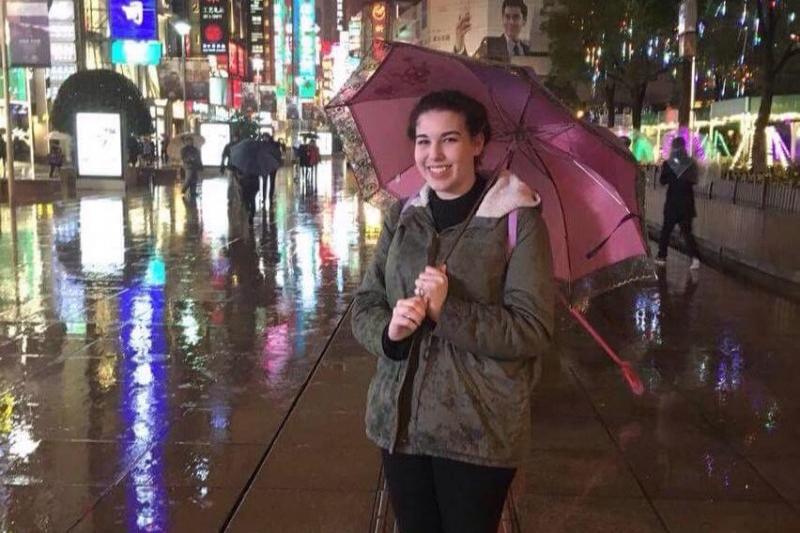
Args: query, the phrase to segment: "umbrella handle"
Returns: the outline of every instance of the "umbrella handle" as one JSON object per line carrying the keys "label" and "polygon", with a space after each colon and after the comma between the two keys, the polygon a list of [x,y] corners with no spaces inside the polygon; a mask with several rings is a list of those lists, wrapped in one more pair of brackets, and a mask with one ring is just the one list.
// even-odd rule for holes
{"label": "umbrella handle", "polygon": [[623,376],[634,394],[638,396],[642,395],[644,391],[643,383],[635,370],[629,362],[622,360],[620,356],[616,353],[599,333],[594,328],[580,311],[569,305],[563,295],[559,294],[560,301],[565,306],[572,316],[604,351],[614,363],[620,367]]}

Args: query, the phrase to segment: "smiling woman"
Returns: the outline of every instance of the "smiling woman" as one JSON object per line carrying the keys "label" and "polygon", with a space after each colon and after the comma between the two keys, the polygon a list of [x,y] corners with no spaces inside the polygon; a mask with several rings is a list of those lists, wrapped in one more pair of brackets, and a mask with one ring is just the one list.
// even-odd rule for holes
{"label": "smiling woman", "polygon": [[415,144],[415,158],[416,166],[428,185],[443,199],[451,199],[459,197],[471,189],[475,181],[475,167],[490,136],[490,130],[485,110],[482,105],[457,91],[444,91],[431,94],[421,100],[410,117],[407,133],[409,137]]}
{"label": "smiling woman", "polygon": [[[538,196],[514,175],[505,173],[485,192],[489,181],[475,172],[491,133],[485,107],[459,91],[439,91],[424,96],[410,113],[407,135],[414,143],[414,159],[425,185],[415,197],[396,203],[386,218],[376,252],[354,301],[352,324],[355,337],[378,357],[377,370],[370,385],[366,418],[367,434],[382,450],[385,475],[392,504],[401,532],[496,533],[507,493],[530,431],[530,398],[538,359],[548,348],[553,328],[554,284],[547,231],[538,208]],[[457,238],[467,224],[469,228],[464,239]],[[511,235],[517,244],[508,251]]]}

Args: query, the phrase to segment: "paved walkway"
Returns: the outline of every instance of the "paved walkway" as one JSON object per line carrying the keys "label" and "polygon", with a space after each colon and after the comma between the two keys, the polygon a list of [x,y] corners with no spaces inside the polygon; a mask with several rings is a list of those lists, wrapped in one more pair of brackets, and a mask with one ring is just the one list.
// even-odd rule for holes
{"label": "paved walkway", "polygon": [[[176,188],[157,187],[152,196],[92,196],[68,203],[20,207],[16,215],[17,240],[10,239],[11,218],[7,207],[0,208],[0,531],[186,531],[367,532],[375,519],[379,485],[379,456],[363,435],[364,399],[375,361],[351,337],[348,308],[380,230],[380,213],[358,202],[341,164],[324,164],[315,187],[281,172],[276,203],[263,211],[251,236],[237,211],[227,209],[227,180],[206,179],[197,203],[183,202]],[[799,306],[706,269],[692,276],[685,258],[673,253],[659,284],[626,288],[592,302],[588,317],[641,372],[648,391],[636,399],[591,340],[562,315],[556,351],[547,359],[534,410],[534,434],[519,505],[523,531],[800,531],[800,402],[794,393],[800,370],[795,355]]]}

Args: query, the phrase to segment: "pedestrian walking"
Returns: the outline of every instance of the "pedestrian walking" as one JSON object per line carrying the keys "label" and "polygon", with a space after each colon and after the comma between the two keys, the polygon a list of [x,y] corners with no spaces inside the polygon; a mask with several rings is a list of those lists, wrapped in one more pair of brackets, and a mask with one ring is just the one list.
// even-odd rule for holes
{"label": "pedestrian walking", "polygon": [[688,249],[689,254],[692,259],[690,268],[694,270],[700,267],[699,253],[695,238],[692,231],[693,220],[696,216],[696,211],[694,195],[694,187],[698,180],[698,166],[696,162],[687,152],[685,140],[680,135],[672,139],[670,157],[662,166],[660,177],[660,183],[667,186],[667,191],[663,214],[663,223],[659,243],[659,249],[656,263],[661,266],[665,265],[671,233],[676,225],[680,227]]}
{"label": "pedestrian walking", "polygon": [[167,150],[169,145],[169,139],[166,133],[162,135],[160,147],[161,153],[161,159],[162,165],[166,165],[169,158]]}
{"label": "pedestrian walking", "polygon": [[265,202],[268,194],[271,205],[274,198],[274,194],[276,185],[276,178],[278,169],[283,163],[283,155],[280,145],[276,142],[272,136],[268,134],[264,134],[262,140],[265,144],[269,154],[278,162],[278,168],[268,173],[263,176],[262,198],[262,202]]}
{"label": "pedestrian walking", "polygon": [[7,148],[7,144],[5,140],[5,130],[0,130],[0,162],[2,162],[3,170],[3,174],[0,176],[5,177],[6,173],[6,162]]}
{"label": "pedestrian walking", "polygon": [[64,154],[58,142],[52,142],[48,156],[48,163],[50,167],[49,176],[52,179],[56,170],[58,173],[59,178],[60,176],[60,170],[64,162]]}
{"label": "pedestrian walking", "polygon": [[239,142],[239,138],[238,134],[234,134],[229,142],[224,146],[220,166],[220,173],[224,174],[226,169],[232,168],[230,164],[230,154],[232,146]]}
{"label": "pedestrian walking", "polygon": [[[411,200],[397,202],[387,214],[376,251],[354,300],[352,327],[357,340],[377,357],[377,369],[369,388],[365,432],[381,449],[389,495],[401,532],[496,533],[511,482],[527,448],[531,415],[530,401],[538,361],[549,348],[553,331],[555,290],[549,241],[537,194],[515,175],[503,174],[481,200],[488,179],[476,173],[476,165],[491,134],[486,108],[480,103],[458,91],[441,91],[425,95],[410,113],[407,134],[414,144],[415,163],[426,184]],[[457,239],[464,223],[470,228],[444,265],[440,263]],[[476,217],[467,220],[477,203]]]}
{"label": "pedestrian walking", "polygon": [[202,168],[202,160],[200,150],[194,146],[191,135],[184,138],[184,145],[180,153],[182,163],[184,171],[184,182],[182,188],[182,193],[185,194],[189,193],[191,197],[197,196],[197,184],[199,177],[199,173]]}
{"label": "pedestrian walking", "polygon": [[307,147],[308,155],[308,159],[310,170],[311,175],[315,180],[317,176],[317,167],[321,161],[321,157],[319,148],[316,143],[315,139],[311,139]]}

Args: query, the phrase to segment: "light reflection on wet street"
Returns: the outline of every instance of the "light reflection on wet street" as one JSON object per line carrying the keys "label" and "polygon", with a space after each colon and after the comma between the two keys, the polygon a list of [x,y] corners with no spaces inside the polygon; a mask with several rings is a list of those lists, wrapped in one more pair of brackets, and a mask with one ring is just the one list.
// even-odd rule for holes
{"label": "light reflection on wet street", "polygon": [[[295,180],[288,169],[281,170],[276,204],[260,211],[252,234],[238,209],[230,209],[227,178],[206,178],[196,202],[184,201],[177,186],[133,193],[124,198],[110,195],[86,196],[70,202],[18,207],[14,218],[6,206],[0,207],[0,531],[109,531],[218,530],[282,426],[333,333],[342,341],[325,354],[324,376],[335,375],[337,362],[350,356],[348,370],[368,379],[372,363],[351,340],[345,314],[382,227],[379,211],[359,201],[341,160],[323,162],[316,184]],[[795,393],[799,377],[800,307],[707,269],[690,275],[686,259],[674,254],[659,284],[626,287],[590,303],[588,317],[625,358],[636,363],[648,391],[635,399],[598,348],[563,316],[554,355],[547,358],[534,409],[534,437],[520,505],[527,531],[800,531],[800,401]],[[368,452],[338,455],[338,463],[369,464],[357,489],[369,496],[376,467]],[[362,406],[367,390],[345,382],[331,396]],[[273,530],[245,517],[231,529],[246,531]],[[327,447],[325,427],[342,422],[321,419],[316,446]],[[365,530],[343,521],[344,503],[333,531]],[[283,520],[304,532],[302,511]],[[322,398],[322,386],[311,389],[305,406],[313,412],[312,398]],[[361,438],[360,406],[350,422]],[[249,494],[244,505],[268,505]],[[341,474],[316,471],[316,480]],[[330,462],[318,468],[337,470]]]}

